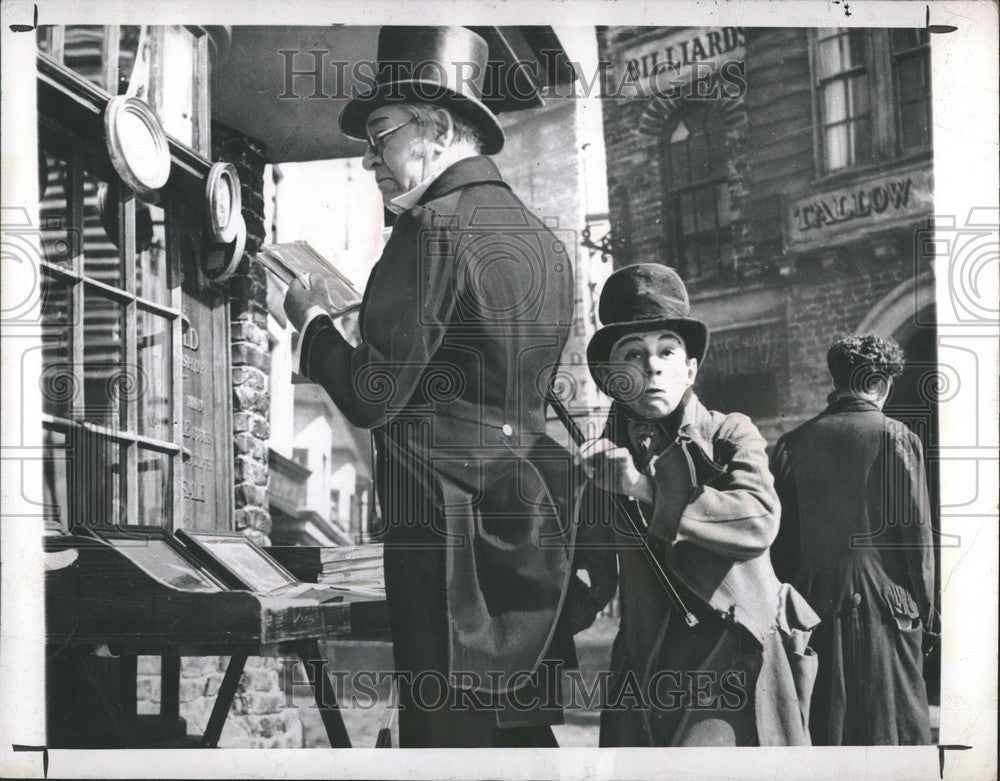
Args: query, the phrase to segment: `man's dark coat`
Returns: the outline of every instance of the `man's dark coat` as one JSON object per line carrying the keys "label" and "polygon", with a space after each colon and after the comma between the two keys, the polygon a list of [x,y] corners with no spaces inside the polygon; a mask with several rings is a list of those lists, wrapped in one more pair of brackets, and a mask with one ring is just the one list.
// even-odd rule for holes
{"label": "man's dark coat", "polygon": [[793,582],[823,620],[812,638],[821,662],[811,710],[811,733],[815,745],[917,744],[930,742],[926,692],[922,676],[922,634],[934,614],[934,554],[928,495],[920,440],[901,423],[885,416],[875,404],[853,396],[833,401],[823,413],[781,438],[771,459],[782,510],[781,528],[771,553],[778,576]]}
{"label": "man's dark coat", "polygon": [[[377,453],[376,490],[386,527],[385,572],[397,670],[449,674],[454,685],[486,693],[517,688],[525,680],[511,675],[532,672],[557,645],[573,647],[571,637],[555,628],[570,575],[572,533],[568,519],[572,500],[566,451],[546,436],[545,393],[553,377],[572,322],[573,273],[563,244],[510,190],[489,158],[475,157],[457,162],[437,177],[414,206],[398,216],[390,238],[369,279],[360,315],[361,345],[352,348],[323,316],[303,333],[303,371],[324,387],[351,424],[373,430]],[[558,715],[500,707],[498,719],[505,726],[558,720]]]}

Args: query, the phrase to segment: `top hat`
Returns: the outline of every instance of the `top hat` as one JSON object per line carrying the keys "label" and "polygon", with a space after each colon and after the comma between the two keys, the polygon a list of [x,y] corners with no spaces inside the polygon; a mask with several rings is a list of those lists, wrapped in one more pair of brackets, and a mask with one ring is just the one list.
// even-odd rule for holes
{"label": "top hat", "polygon": [[386,104],[415,102],[444,105],[480,131],[484,140],[483,154],[496,154],[504,146],[504,133],[495,115],[481,100],[488,55],[488,44],[481,36],[466,27],[383,27],[379,33],[378,54],[378,71],[374,85],[347,103],[340,113],[339,124],[342,131],[351,138],[366,139],[366,122],[372,111]]}
{"label": "top hat", "polygon": [[596,332],[588,344],[587,356],[592,376],[600,389],[606,393],[606,365],[615,342],[626,334],[660,329],[672,331],[683,339],[688,357],[697,359],[700,366],[708,347],[709,329],[702,321],[689,317],[690,305],[686,287],[674,269],[657,263],[641,263],[627,266],[616,271],[607,280],[600,295],[599,314],[603,327]]}

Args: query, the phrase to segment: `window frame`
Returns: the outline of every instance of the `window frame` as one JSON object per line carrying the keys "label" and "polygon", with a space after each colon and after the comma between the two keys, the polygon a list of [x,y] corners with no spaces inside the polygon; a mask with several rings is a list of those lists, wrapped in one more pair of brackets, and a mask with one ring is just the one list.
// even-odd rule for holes
{"label": "window frame", "polygon": [[[211,155],[210,79],[211,75],[211,61],[208,29],[202,26],[190,25],[138,25],[151,31],[151,69],[148,102],[157,117],[162,117],[164,32],[166,27],[181,27],[193,34],[195,41],[194,54],[196,63],[193,75],[194,106],[197,113],[192,130],[192,144],[186,144],[168,133],[170,140],[207,158]],[[88,83],[108,97],[115,97],[118,93],[118,79],[119,51],[122,25],[103,25],[102,52],[103,84],[97,84],[87,79]],[[61,68],[85,78],[64,63],[66,25],[47,25],[38,29],[46,37],[49,51],[45,52],[39,49],[39,54],[48,58]]]}
{"label": "window frame", "polygon": [[813,184],[833,182],[905,163],[911,160],[928,157],[932,154],[933,132],[929,126],[928,145],[909,150],[901,151],[894,58],[891,48],[891,33],[894,28],[862,29],[868,61],[867,68],[870,92],[872,140],[872,161],[827,171],[821,121],[820,93],[818,86],[817,44],[821,33],[831,28],[809,28],[807,32],[809,72],[813,139]]}
{"label": "window frame", "polygon": [[[180,283],[169,287],[169,303],[161,303],[139,295],[136,285],[136,209],[138,197],[123,185],[115,189],[118,196],[118,250],[123,263],[123,288],[116,287],[88,275],[84,260],[85,241],[70,242],[72,257],[67,265],[57,264],[42,256],[39,261],[41,273],[68,287],[72,317],[68,330],[67,358],[76,388],[84,387],[84,346],[86,339],[86,300],[88,289],[123,307],[124,314],[122,366],[138,366],[138,313],[140,308],[170,323],[171,349],[169,360],[171,406],[169,427],[172,439],[160,439],[139,433],[138,400],[123,397],[117,423],[112,427],[86,420],[83,393],[75,394],[65,417],[43,412],[42,427],[63,433],[68,438],[81,427],[101,440],[124,448],[124,474],[119,476],[125,513],[117,522],[132,525],[138,524],[138,447],[168,455],[172,462],[170,527],[181,515],[181,486],[185,450],[182,439],[180,400],[182,396],[181,360],[182,294]],[[85,203],[84,180],[86,172],[108,182],[117,182],[117,175],[108,162],[83,140],[70,134],[74,142],[66,144],[65,132],[46,117],[40,115],[40,150],[59,154],[67,163],[66,207],[67,229],[72,235],[83,237]],[[173,245],[177,227],[169,205],[170,194],[164,196],[166,257],[173,280],[178,280],[180,271]],[[65,521],[68,528],[87,520],[68,516]]]}
{"label": "window frame", "polygon": [[[871,164],[879,159],[877,144],[878,131],[876,125],[876,78],[873,73],[873,44],[868,30],[860,30],[864,59],[864,65],[854,65],[833,75],[819,76],[818,51],[820,43],[835,39],[839,41],[857,30],[857,28],[816,28],[811,31],[810,52],[810,74],[813,103],[813,113],[817,156],[816,161],[820,175],[831,176],[847,170],[854,170]],[[827,162],[826,130],[840,125],[850,127],[865,119],[869,122],[872,160],[851,163],[828,171]],[[867,83],[869,98],[869,105],[867,113],[828,123],[824,122],[822,100],[824,87],[837,82],[848,83],[855,78],[863,75]],[[837,31],[831,35],[821,36],[821,33],[831,29]]]}
{"label": "window frame", "polygon": [[[892,50],[892,28],[887,33],[887,47],[889,59],[889,71],[891,75],[891,87],[893,91],[893,128],[895,132],[895,154],[901,157],[909,155],[931,152],[933,140],[933,106],[931,89],[930,54],[930,35],[922,28],[915,28],[918,34],[926,32],[926,40],[913,47],[897,52]],[[928,91],[926,97],[927,143],[907,149],[903,149],[903,139],[901,110],[903,103],[896,64],[906,59],[925,58],[925,71]],[[912,104],[918,101],[907,101]]]}
{"label": "window frame", "polygon": [[[183,327],[186,320],[183,303],[190,296],[216,295],[228,302],[227,285],[209,282],[198,269],[187,268],[185,259],[189,244],[196,251],[199,211],[191,206],[202,196],[211,161],[172,137],[168,137],[172,166],[171,181],[153,199],[165,212],[165,239],[172,276],[169,301],[162,304],[137,296],[145,310],[172,318],[171,345],[172,442],[164,448],[163,441],[140,436],[134,427],[115,432],[82,421],[72,409],[68,418],[43,415],[43,425],[70,437],[72,429],[90,431],[99,437],[110,435],[113,440],[125,437],[136,444],[126,447],[125,474],[119,480],[126,509],[120,522],[133,523],[138,520],[138,445],[150,445],[154,451],[175,453],[171,514],[163,519],[164,528],[176,529],[192,524],[186,513],[183,488],[192,452],[184,443]],[[67,150],[80,150],[80,188],[83,181],[82,156],[88,156],[92,172],[105,182],[118,181],[104,144],[102,115],[109,96],[88,80],[39,51],[38,55],[39,147],[54,151],[69,161]],[[225,364],[218,368],[213,399],[216,409],[216,457],[227,454],[218,464],[215,478],[220,486],[212,512],[220,521],[214,528],[230,530],[235,526],[232,395],[228,379],[231,373],[229,303],[211,314],[216,324],[215,361]],[[75,281],[83,267],[83,242],[70,250],[76,254],[69,271],[43,259],[41,272],[63,282],[74,281],[71,301],[73,322],[66,360],[71,362],[74,379],[82,383],[83,365],[76,355],[76,344],[83,345],[82,298],[87,283],[119,300],[133,294],[96,282]],[[135,232],[135,206],[139,198],[120,182],[119,247],[125,261],[125,273],[131,275],[134,289],[136,255],[134,241],[123,242],[122,231]],[[74,498],[68,495],[61,526],[82,522]],[[81,196],[66,227],[83,226],[84,203]],[[57,444],[49,452],[54,460],[67,461],[66,469],[77,468]],[[132,302],[133,320],[140,303]],[[77,199],[68,199],[66,214]],[[133,321],[125,323],[133,334]]]}
{"label": "window frame", "polygon": [[[658,144],[659,163],[662,200],[662,217],[668,256],[674,258],[680,272],[689,283],[696,283],[716,276],[723,259],[721,252],[725,245],[733,243],[731,222],[720,225],[717,194],[713,191],[713,215],[714,227],[688,235],[693,237],[706,235],[711,231],[715,238],[717,257],[713,268],[699,268],[697,275],[688,267],[684,254],[685,235],[683,230],[682,197],[686,194],[694,194],[705,189],[728,185],[728,177],[725,169],[729,156],[721,106],[713,102],[700,101],[690,103],[672,115],[664,125]],[[713,145],[706,140],[706,151],[710,171],[721,171],[709,178],[695,180],[690,176],[682,186],[672,185],[673,176],[672,137],[681,123],[685,123],[689,131],[689,138],[696,134],[691,131],[690,119],[701,111],[705,111],[697,132],[709,140],[713,135],[703,131],[711,122],[718,121],[720,131],[721,148],[713,150]],[[684,140],[688,171],[691,170],[690,142]]]}

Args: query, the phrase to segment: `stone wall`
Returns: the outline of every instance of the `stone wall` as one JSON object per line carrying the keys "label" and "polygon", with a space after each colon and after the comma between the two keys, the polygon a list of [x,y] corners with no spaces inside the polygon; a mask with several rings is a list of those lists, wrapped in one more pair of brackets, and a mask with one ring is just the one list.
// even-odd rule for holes
{"label": "stone wall", "polygon": [[270,359],[267,330],[267,278],[263,266],[251,258],[264,243],[266,232],[264,220],[263,179],[265,163],[263,146],[258,142],[217,123],[213,128],[214,159],[233,163],[240,177],[243,214],[247,227],[246,253],[234,276],[230,279],[231,357],[233,389],[234,474],[235,478],[235,526],[256,542],[266,545],[271,527],[267,498],[267,489],[269,472],[267,446],[270,433],[270,396],[269,381]]}
{"label": "stone wall", "polygon": [[[295,748],[303,746],[303,732],[299,708],[281,708],[285,701],[281,678],[286,669],[276,660],[251,657],[248,662],[219,742],[219,747],[266,748]],[[182,660],[179,695],[180,715],[186,720],[188,733],[200,735],[206,727],[228,663],[228,657],[189,657]],[[138,659],[137,693],[139,714],[158,714],[161,700],[160,683],[160,661],[158,657],[145,656]]]}

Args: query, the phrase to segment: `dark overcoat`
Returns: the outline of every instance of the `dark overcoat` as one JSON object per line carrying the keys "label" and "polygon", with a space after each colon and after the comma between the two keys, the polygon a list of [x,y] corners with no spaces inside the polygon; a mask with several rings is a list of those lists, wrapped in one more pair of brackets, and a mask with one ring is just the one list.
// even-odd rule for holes
{"label": "dark overcoat", "polygon": [[886,416],[876,405],[854,396],[834,400],[823,413],[779,439],[771,462],[783,510],[779,537],[771,551],[777,572],[795,583],[823,619],[814,639],[821,663],[811,713],[813,743],[824,745],[870,745],[930,743],[926,690],[922,676],[922,634],[934,614],[934,555],[929,502],[920,441],[905,425]]}
{"label": "dark overcoat", "polygon": [[[613,526],[618,556],[622,619],[611,660],[612,686],[601,724],[602,746],[705,745],[719,740],[741,745],[808,745],[808,705],[816,663],[807,643],[818,618],[801,596],[775,576],[767,551],[777,532],[779,505],[767,464],[766,443],[747,416],[709,411],[691,394],[684,405],[660,425],[631,418],[623,405],[614,405],[604,436],[629,449],[638,466],[650,472],[655,496],[651,506],[633,500],[628,507],[667,567],[688,609],[700,619],[697,627],[689,627],[665,594],[633,536],[621,522]],[[603,492],[587,492],[580,518],[580,550],[595,547],[601,520],[614,517],[605,500],[603,510],[593,510]],[[641,692],[640,707],[625,707],[620,689],[629,685]],[[651,452],[645,458],[637,449],[637,430],[652,436]]]}
{"label": "dark overcoat", "polygon": [[[459,161],[440,174],[412,207],[398,216],[390,238],[369,277],[360,314],[361,345],[352,348],[325,317],[305,328],[301,364],[306,375],[323,386],[352,425],[372,429],[377,452],[376,491],[385,524],[385,574],[397,670],[413,673],[431,671],[448,675],[455,686],[485,692],[515,690],[556,646],[572,645],[572,637],[556,637],[556,623],[570,576],[572,529],[569,520],[569,466],[566,451],[546,436],[545,393],[554,375],[571,326],[574,288],[569,257],[555,235],[511,192],[491,160],[480,156]],[[499,720],[510,724],[535,723],[534,716],[501,708]]]}

